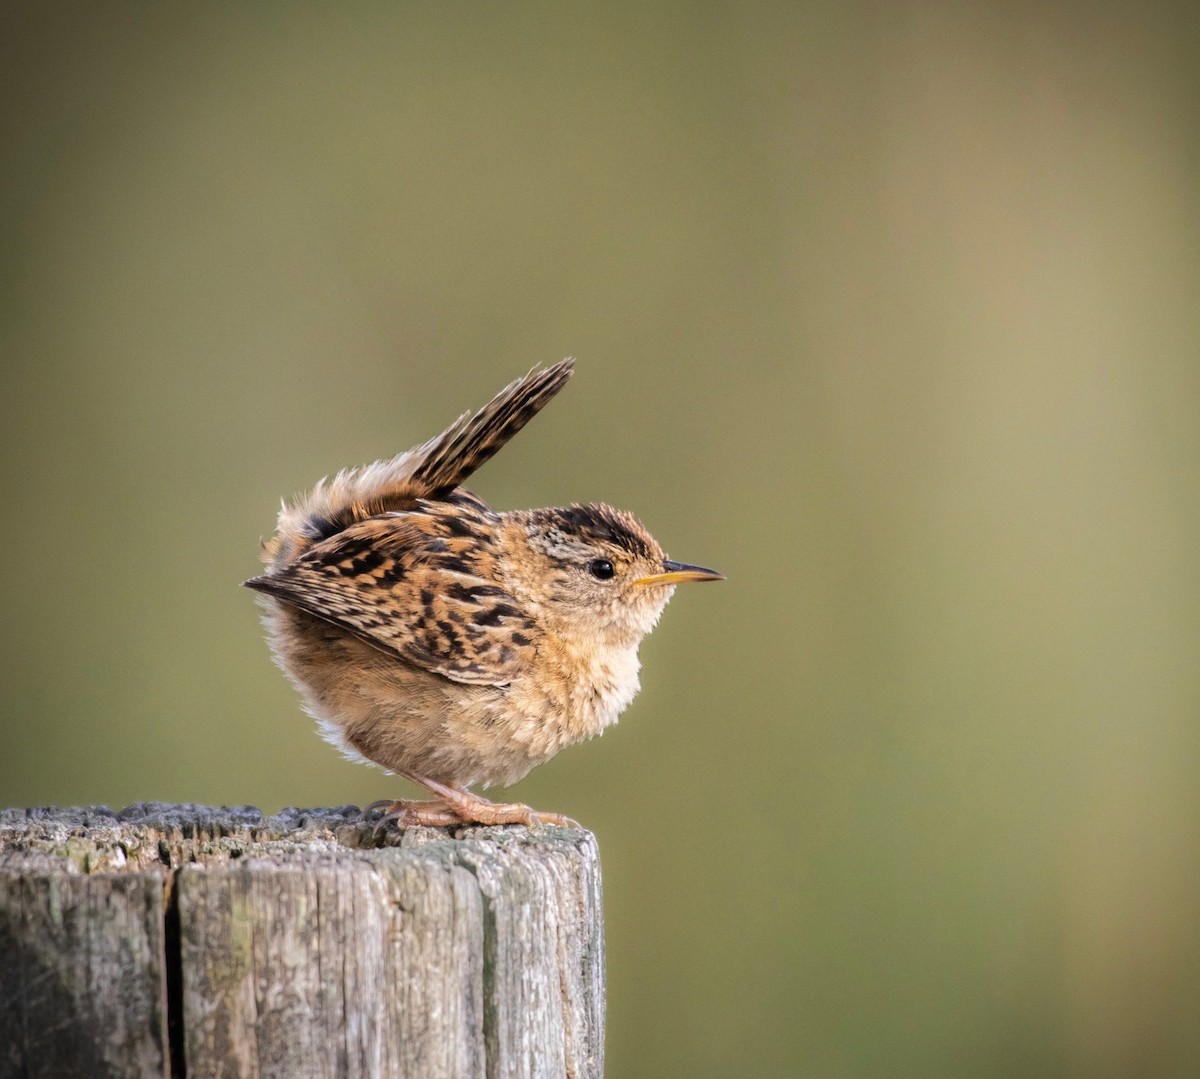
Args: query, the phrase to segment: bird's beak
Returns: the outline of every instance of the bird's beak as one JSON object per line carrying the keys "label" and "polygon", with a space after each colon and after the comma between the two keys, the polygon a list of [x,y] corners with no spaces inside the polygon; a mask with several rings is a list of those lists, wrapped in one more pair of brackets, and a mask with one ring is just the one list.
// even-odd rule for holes
{"label": "bird's beak", "polygon": [[664,572],[652,574],[636,579],[632,583],[636,585],[673,585],[686,582],[712,581],[725,579],[723,574],[707,568],[675,562],[670,560],[664,560]]}

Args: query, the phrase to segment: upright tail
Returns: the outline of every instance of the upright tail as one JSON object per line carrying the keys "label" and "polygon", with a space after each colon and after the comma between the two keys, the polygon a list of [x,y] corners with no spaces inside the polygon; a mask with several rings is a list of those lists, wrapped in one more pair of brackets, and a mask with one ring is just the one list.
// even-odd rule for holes
{"label": "upright tail", "polygon": [[478,412],[465,414],[440,435],[411,453],[414,458],[412,481],[423,492],[420,497],[435,499],[443,497],[485,463],[531,419],[566,383],[573,371],[574,358],[567,358],[545,369],[535,371],[511,383]]}
{"label": "upright tail", "polygon": [[573,371],[574,359],[567,358],[545,369],[535,370],[509,384],[476,413],[467,412],[435,438],[396,457],[339,473],[330,480],[321,480],[311,491],[281,509],[276,536],[264,545],[264,560],[273,567],[291,562],[311,546],[357,522],[385,512],[411,508],[418,499],[443,499],[512,438],[566,383]]}

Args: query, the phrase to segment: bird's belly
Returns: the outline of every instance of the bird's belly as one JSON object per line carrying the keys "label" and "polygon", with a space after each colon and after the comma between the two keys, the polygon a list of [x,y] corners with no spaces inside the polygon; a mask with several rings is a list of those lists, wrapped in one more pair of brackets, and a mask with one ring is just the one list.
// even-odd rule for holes
{"label": "bird's belly", "polygon": [[465,785],[509,786],[562,749],[595,736],[613,722],[638,691],[636,650],[593,661],[583,677],[563,675],[521,679],[508,686],[466,685],[422,669],[371,646],[342,629],[279,601],[270,600],[265,620],[278,661],[302,695],[307,711],[317,720],[324,737],[352,759],[373,763],[391,772]]}

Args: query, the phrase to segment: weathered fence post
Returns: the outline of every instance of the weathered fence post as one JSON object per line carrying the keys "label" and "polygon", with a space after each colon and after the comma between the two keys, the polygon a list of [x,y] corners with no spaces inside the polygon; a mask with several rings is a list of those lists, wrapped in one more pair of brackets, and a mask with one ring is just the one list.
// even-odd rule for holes
{"label": "weathered fence post", "polygon": [[288,810],[269,818],[255,810],[140,803],[116,814],[104,808],[0,810],[0,1077],[124,1076],[335,1077],[600,1077],[603,1058],[603,938],[598,850],[591,833],[563,828],[390,829],[377,840],[357,810]]}

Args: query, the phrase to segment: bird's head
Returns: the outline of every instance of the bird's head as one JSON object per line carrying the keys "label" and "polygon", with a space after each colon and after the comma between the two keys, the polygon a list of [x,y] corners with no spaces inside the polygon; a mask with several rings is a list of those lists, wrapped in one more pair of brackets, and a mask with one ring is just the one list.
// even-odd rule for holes
{"label": "bird's head", "polygon": [[654,626],[678,583],[723,579],[719,572],[668,560],[659,544],[636,518],[602,503],[505,513],[506,563],[507,587],[526,602],[542,624],[561,636],[615,646],[634,645]]}

